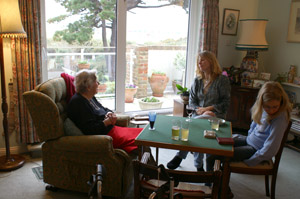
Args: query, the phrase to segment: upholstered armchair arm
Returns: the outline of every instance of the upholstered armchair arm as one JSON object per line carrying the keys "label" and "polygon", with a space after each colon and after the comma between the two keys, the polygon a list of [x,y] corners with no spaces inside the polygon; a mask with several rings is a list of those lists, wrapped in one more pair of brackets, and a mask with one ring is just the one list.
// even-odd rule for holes
{"label": "upholstered armchair arm", "polygon": [[92,152],[96,152],[96,153],[100,152],[107,156],[107,155],[115,153],[115,149],[113,148],[112,139],[110,136],[104,135],[86,135],[82,136],[64,136],[56,140],[55,139],[55,144],[53,147],[58,150],[64,151],[83,152],[83,153],[88,152],[88,153]]}
{"label": "upholstered armchair arm", "polygon": [[130,120],[130,116],[122,114],[117,114],[117,120],[116,125],[118,126],[127,127],[129,124]]}

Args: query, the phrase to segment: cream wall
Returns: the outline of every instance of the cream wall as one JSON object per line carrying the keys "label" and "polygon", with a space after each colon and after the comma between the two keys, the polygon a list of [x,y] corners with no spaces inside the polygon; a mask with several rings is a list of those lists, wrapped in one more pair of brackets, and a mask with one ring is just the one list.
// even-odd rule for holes
{"label": "cream wall", "polygon": [[278,73],[283,72],[287,72],[291,64],[297,66],[298,76],[300,75],[300,43],[290,43],[286,42],[289,19],[291,0],[260,0],[260,6],[258,10],[259,17],[265,18],[269,19],[267,26],[266,34],[268,42],[270,46],[269,50],[263,54],[262,58],[265,64],[266,71],[271,73],[272,79],[275,79]]}
{"label": "cream wall", "polygon": [[222,35],[221,32],[222,32],[223,18],[224,8],[240,10],[240,15],[239,19],[256,18],[257,18],[258,6],[259,0],[220,0],[219,5],[220,9],[219,24],[219,38],[218,59],[222,67],[229,67],[233,65],[236,67],[239,67],[242,60],[246,53],[243,51],[239,51],[235,50],[235,44],[238,38],[239,32],[239,28],[236,36],[226,35]]}

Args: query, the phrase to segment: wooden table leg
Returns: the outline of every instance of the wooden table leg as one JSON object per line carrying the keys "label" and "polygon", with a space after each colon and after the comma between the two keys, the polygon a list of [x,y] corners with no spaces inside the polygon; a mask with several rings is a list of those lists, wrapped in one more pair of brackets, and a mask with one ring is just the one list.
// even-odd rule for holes
{"label": "wooden table leg", "polygon": [[156,165],[158,165],[158,159],[159,153],[159,149],[160,148],[156,147]]}
{"label": "wooden table leg", "polygon": [[228,190],[229,184],[230,171],[229,164],[229,159],[230,159],[229,157],[225,157],[224,159],[223,166],[224,167],[223,170],[223,175],[221,189],[221,199],[226,199],[227,197]]}
{"label": "wooden table leg", "polygon": [[138,159],[141,161],[142,156],[143,152],[143,146],[139,145],[138,146]]}

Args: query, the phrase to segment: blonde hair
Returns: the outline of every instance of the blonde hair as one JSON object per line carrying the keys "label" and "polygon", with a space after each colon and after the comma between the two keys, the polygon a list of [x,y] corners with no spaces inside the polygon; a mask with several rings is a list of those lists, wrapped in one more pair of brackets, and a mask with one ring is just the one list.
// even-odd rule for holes
{"label": "blonde hair", "polygon": [[75,77],[75,83],[74,81],[75,87],[76,92],[82,94],[88,91],[86,90],[93,85],[92,84],[97,80],[96,74],[96,70],[92,70],[84,69],[78,72]]}
{"label": "blonde hair", "polygon": [[271,82],[266,82],[259,91],[256,101],[252,108],[251,107],[252,120],[258,124],[261,124],[261,120],[263,109],[263,103],[273,100],[277,100],[280,101],[280,107],[278,111],[273,115],[268,115],[267,118],[267,122],[270,123],[270,121],[276,117],[283,112],[287,113],[286,114],[286,119],[289,120],[290,118],[291,105],[289,101],[289,99],[286,93],[282,87],[278,82],[270,81]]}
{"label": "blonde hair", "polygon": [[211,70],[211,76],[212,80],[215,80],[221,73],[222,75],[222,70],[218,61],[214,53],[213,53],[209,51],[202,51],[204,52],[200,52],[197,57],[197,66],[196,73],[198,78],[201,79],[205,77],[204,72],[200,70],[199,65],[201,58],[203,58],[207,60],[210,64]]}

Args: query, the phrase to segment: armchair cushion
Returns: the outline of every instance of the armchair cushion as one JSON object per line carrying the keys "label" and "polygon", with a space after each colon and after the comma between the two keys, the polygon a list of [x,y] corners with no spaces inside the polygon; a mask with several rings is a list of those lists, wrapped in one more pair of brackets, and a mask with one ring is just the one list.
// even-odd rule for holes
{"label": "armchair cushion", "polygon": [[64,129],[65,135],[70,136],[79,136],[84,135],[80,129],[75,125],[71,119],[67,118],[66,119],[64,122]]}

